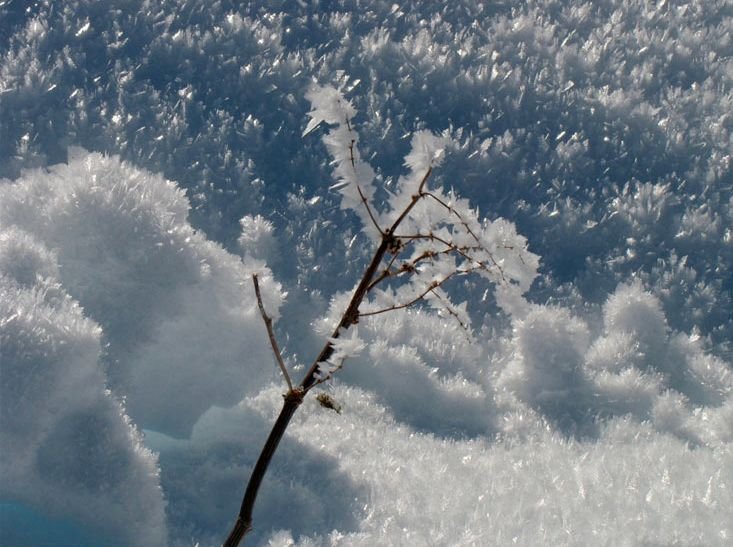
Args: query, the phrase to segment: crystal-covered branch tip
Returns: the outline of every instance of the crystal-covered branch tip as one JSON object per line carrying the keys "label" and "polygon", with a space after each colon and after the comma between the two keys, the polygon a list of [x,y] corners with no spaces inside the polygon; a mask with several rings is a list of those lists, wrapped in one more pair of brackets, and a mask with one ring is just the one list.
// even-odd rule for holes
{"label": "crystal-covered branch tip", "polygon": [[320,383],[327,381],[331,376],[343,366],[344,361],[348,358],[357,357],[366,346],[365,342],[358,336],[358,327],[353,327],[348,330],[349,336],[347,337],[340,336],[336,337],[330,337],[329,342],[333,348],[333,352],[328,360],[319,362],[315,376],[316,380]]}
{"label": "crystal-covered branch tip", "polygon": [[[355,107],[337,89],[327,86],[313,86],[307,96],[312,105],[306,135],[324,122],[331,126],[322,138],[334,160],[336,182],[332,187],[342,195],[341,208],[353,210],[360,218],[365,232],[374,239],[379,239],[387,245],[384,262],[369,282],[362,317],[411,307],[423,301],[455,320],[467,331],[471,326],[464,304],[456,305],[447,290],[447,282],[459,276],[477,274],[495,286],[498,304],[511,314],[523,308],[524,295],[537,275],[539,258],[528,250],[526,239],[517,233],[513,223],[501,219],[490,221],[481,217],[468,201],[432,182],[433,174],[454,144],[448,132],[438,135],[426,130],[417,131],[412,137],[410,152],[405,156],[404,164],[408,171],[399,177],[394,189],[384,188],[385,200],[375,203],[374,171],[360,156],[358,148],[359,139],[352,120],[356,113]],[[319,373],[326,378],[340,367],[340,362],[331,360],[320,367]]]}

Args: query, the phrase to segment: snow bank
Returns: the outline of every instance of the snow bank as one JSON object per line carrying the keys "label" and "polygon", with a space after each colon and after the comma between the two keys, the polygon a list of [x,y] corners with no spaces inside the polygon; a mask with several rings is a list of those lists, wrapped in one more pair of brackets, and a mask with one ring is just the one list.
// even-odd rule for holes
{"label": "snow bank", "polygon": [[[172,183],[111,158],[76,150],[69,163],[25,173],[17,182],[0,185],[0,215],[4,225],[20,227],[52,250],[59,263],[59,282],[102,327],[107,348],[105,358],[111,389],[126,400],[126,409],[139,426],[185,437],[199,416],[213,404],[230,405],[263,386],[273,369],[246,268],[241,261],[195,231],[187,222],[189,206],[184,194]],[[281,300],[269,276],[264,281],[268,309],[276,314]]]}
{"label": "snow bank", "polygon": [[548,306],[535,306],[526,318],[515,320],[512,338],[506,347],[507,353],[497,380],[499,390],[507,390],[546,419],[552,427],[573,435],[596,436],[598,424],[613,416],[628,416],[651,423],[657,430],[694,443],[718,445],[733,439],[733,421],[723,425],[730,415],[733,398],[733,373],[731,365],[707,352],[698,334],[685,335],[669,328],[659,300],[637,282],[619,286],[603,307],[603,329],[594,340],[585,321],[568,313],[566,309]]}
{"label": "snow bank", "polygon": [[513,351],[512,359],[499,378],[499,386],[514,392],[520,399],[539,411],[566,433],[575,433],[583,430],[594,417],[588,410],[584,399],[589,390],[583,371],[583,356],[587,348],[589,335],[587,327],[582,321],[571,316],[566,310],[537,306],[523,319],[514,320],[512,347]]}
{"label": "snow bank", "polygon": [[[58,280],[59,268],[51,251],[31,235],[16,228],[0,225],[0,446],[0,497],[7,502],[42,508],[45,516],[54,516],[73,521],[113,544],[146,546],[166,543],[166,532],[163,494],[159,486],[157,458],[143,446],[140,435],[131,423],[120,403],[106,388],[106,380],[100,364],[102,350],[100,326],[83,315],[82,307],[65,292]],[[12,523],[4,522],[2,535],[24,543],[34,536],[32,530],[20,530]]]}
{"label": "snow bank", "polygon": [[[0,183],[0,351],[2,370],[2,479],[0,495],[21,513],[39,507],[45,516],[72,519],[106,540],[124,545],[162,545],[167,534],[165,507],[158,477],[157,458],[146,449],[128,414],[137,426],[186,437],[201,414],[215,404],[235,404],[247,393],[256,393],[275,371],[250,284],[247,265],[195,232],[187,222],[188,202],[174,184],[108,157],[76,150],[67,164],[25,172],[17,181]],[[276,315],[282,296],[266,270],[259,267],[268,308]],[[34,542],[33,536],[9,524],[8,536]],[[53,541],[79,541],[80,536],[67,531]]]}

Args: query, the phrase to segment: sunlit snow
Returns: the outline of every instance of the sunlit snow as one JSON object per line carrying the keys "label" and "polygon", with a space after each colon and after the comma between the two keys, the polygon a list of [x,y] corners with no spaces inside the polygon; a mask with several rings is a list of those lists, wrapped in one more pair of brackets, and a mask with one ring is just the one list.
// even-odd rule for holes
{"label": "sunlit snow", "polygon": [[[445,287],[469,332],[440,304],[364,317],[338,344],[333,379],[319,387],[340,406],[340,414],[320,406],[311,393],[297,414],[263,483],[248,544],[277,546],[732,545],[733,533],[733,13],[727,1],[537,0],[522,3],[430,2],[226,2],[206,0],[24,2],[0,0],[0,544],[96,547],[220,545],[234,521],[250,471],[282,401],[283,386],[249,278],[257,272],[291,375],[298,379],[328,337],[373,249],[374,220],[365,213],[357,182],[381,223],[409,199],[422,170],[434,165],[431,183],[451,205],[472,210],[514,284],[463,276]],[[367,306],[389,307],[401,298],[398,287],[378,294]],[[427,207],[414,213],[428,225],[436,214]],[[423,275],[438,276],[454,263],[443,263]]]}

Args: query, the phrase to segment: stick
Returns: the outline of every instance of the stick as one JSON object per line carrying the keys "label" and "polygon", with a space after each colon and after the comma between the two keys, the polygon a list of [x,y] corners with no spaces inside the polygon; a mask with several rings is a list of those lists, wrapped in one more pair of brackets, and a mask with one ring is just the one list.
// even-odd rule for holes
{"label": "stick", "polygon": [[259,309],[267,330],[269,339],[277,362],[281,370],[290,391],[293,391],[293,386],[287,370],[282,358],[280,350],[276,341],[272,326],[272,320],[267,314],[264,307],[258,281],[258,277],[255,272],[252,277]]}

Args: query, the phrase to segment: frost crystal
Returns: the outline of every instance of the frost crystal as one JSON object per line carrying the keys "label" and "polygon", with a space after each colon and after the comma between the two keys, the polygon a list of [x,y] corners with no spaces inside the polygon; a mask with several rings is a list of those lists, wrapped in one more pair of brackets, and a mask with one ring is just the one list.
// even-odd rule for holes
{"label": "frost crystal", "polygon": [[365,347],[365,343],[359,338],[358,329],[355,327],[349,330],[350,336],[347,338],[341,336],[329,338],[329,342],[333,345],[333,353],[330,359],[324,362],[320,362],[316,375],[316,379],[322,382],[330,378],[334,372],[340,369],[347,358],[356,357]]}
{"label": "frost crystal", "polygon": [[357,112],[349,101],[335,88],[327,86],[313,86],[306,95],[313,107],[309,114],[311,118],[303,134],[305,136],[323,122],[336,126],[325,135],[323,140],[334,159],[335,167],[334,173],[337,183],[330,188],[337,190],[342,195],[341,209],[353,209],[359,217],[367,234],[374,238],[378,237],[378,231],[370,212],[374,191],[373,181],[376,175],[370,165],[362,160],[357,146],[359,137],[353,130],[351,121]]}
{"label": "frost crystal", "polygon": [[379,303],[373,300],[363,311],[364,316],[409,307],[425,299],[432,306],[451,316],[467,329],[470,324],[465,305],[455,305],[442,286],[455,277],[476,273],[497,286],[497,301],[509,314],[521,314],[525,309],[523,296],[536,276],[539,258],[527,250],[527,240],[519,235],[511,222],[501,219],[492,222],[480,218],[477,210],[453,192],[429,184],[433,169],[441,164],[447,150],[455,145],[448,134],[436,135],[428,131],[418,131],[412,136],[411,149],[403,161],[409,172],[399,178],[394,192],[387,190],[388,200],[379,207],[374,202],[374,170],[361,159],[357,147],[358,137],[351,124],[356,109],[335,88],[315,86],[306,95],[312,104],[311,119],[304,134],[311,132],[323,121],[336,125],[322,138],[336,163],[335,176],[338,182],[331,187],[342,194],[342,208],[355,210],[367,234],[374,239],[389,237],[392,258],[374,286],[383,280],[397,286],[376,291]]}

